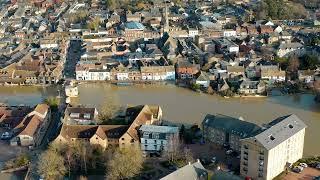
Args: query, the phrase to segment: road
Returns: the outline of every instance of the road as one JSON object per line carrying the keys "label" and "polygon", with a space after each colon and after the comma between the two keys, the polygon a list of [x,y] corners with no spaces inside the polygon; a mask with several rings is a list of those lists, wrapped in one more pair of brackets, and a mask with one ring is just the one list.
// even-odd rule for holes
{"label": "road", "polygon": [[64,71],[64,75],[65,79],[75,79],[75,68],[77,63],[80,59],[82,52],[82,40],[70,40],[70,42],[67,54]]}

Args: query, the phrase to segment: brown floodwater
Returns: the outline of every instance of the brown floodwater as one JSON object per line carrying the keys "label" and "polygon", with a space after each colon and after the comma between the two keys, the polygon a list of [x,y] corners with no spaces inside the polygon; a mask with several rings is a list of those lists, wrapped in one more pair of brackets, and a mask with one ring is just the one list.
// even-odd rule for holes
{"label": "brown floodwater", "polygon": [[[277,117],[291,114],[295,114],[303,120],[308,126],[305,139],[305,156],[314,155],[320,155],[320,141],[316,139],[320,138],[320,104],[315,103],[313,99],[314,95],[310,94],[306,94],[290,96],[277,96],[265,98],[230,98],[228,99],[217,96],[198,93],[182,88],[177,87],[171,84],[165,85],[150,85],[128,86],[118,86],[102,83],[97,83],[93,84],[79,84],[79,91],[80,97],[72,99],[72,103],[76,104],[91,105],[99,108],[102,104],[106,104],[109,101],[110,97],[122,104],[138,105],[139,104],[157,104],[161,106],[163,110],[164,120],[169,123],[182,124],[200,124],[206,114],[213,114],[218,113],[236,117],[242,117],[246,120],[261,125],[270,121]],[[40,102],[48,96],[58,95],[58,88],[50,87],[0,87],[0,102],[5,102],[12,105],[21,104],[35,104]]]}

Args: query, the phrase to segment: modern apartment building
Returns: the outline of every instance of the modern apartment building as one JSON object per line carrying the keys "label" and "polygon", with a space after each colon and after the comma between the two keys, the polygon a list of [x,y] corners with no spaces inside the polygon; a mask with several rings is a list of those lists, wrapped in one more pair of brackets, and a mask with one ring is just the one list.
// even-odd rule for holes
{"label": "modern apartment building", "polygon": [[143,152],[148,153],[155,153],[163,151],[170,150],[170,144],[179,138],[179,128],[177,127],[164,126],[148,125],[142,125],[139,130],[140,131],[141,149]]}
{"label": "modern apartment building", "polygon": [[291,164],[302,158],[303,154],[304,141],[305,131],[306,125],[295,115],[290,115],[288,116],[280,117],[271,122],[264,127],[262,132],[254,136],[247,138],[241,140],[241,157],[240,172],[242,176],[246,177],[250,177],[254,179],[258,179],[271,180],[282,172]]}

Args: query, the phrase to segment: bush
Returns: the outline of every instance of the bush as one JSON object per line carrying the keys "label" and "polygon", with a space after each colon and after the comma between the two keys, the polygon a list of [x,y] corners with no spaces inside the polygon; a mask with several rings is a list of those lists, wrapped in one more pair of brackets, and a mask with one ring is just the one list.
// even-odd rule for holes
{"label": "bush", "polygon": [[6,162],[3,169],[7,169],[16,168],[27,165],[30,161],[30,157],[29,156],[25,154],[22,154],[18,156],[17,157]]}

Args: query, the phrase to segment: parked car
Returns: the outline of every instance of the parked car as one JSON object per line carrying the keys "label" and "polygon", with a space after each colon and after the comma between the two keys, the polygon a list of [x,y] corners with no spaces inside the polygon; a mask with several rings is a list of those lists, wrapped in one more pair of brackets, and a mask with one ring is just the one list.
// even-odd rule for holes
{"label": "parked car", "polygon": [[316,166],[316,169],[320,169],[320,164],[319,162]]}
{"label": "parked car", "polygon": [[216,161],[216,157],[212,157],[211,160],[212,163],[215,163]]}
{"label": "parked car", "polygon": [[3,140],[6,140],[11,138],[11,134],[8,132],[4,132],[1,136],[2,141]]}
{"label": "parked car", "polygon": [[292,170],[294,171],[292,172],[301,173],[303,171],[303,167],[299,166],[295,166]]}
{"label": "parked car", "polygon": [[304,168],[307,168],[309,166],[305,163],[301,163],[298,165]]}
{"label": "parked car", "polygon": [[312,178],[314,179],[312,180],[320,180],[320,176],[316,176]]}
{"label": "parked car", "polygon": [[227,150],[226,153],[228,155],[232,154],[233,150],[229,149],[231,150]]}

